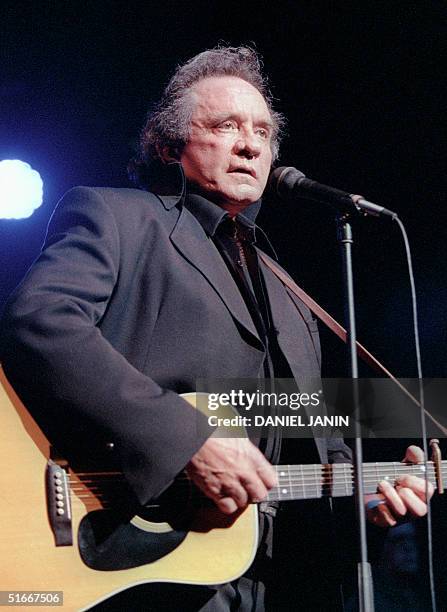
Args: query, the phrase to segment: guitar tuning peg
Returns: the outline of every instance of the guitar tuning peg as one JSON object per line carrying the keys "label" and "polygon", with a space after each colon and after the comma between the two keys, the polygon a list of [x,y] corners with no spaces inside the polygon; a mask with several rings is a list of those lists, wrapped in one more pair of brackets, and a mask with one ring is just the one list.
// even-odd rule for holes
{"label": "guitar tuning peg", "polygon": [[432,453],[432,459],[434,466],[435,471],[437,488],[439,494],[443,494],[444,490],[442,476],[442,457],[438,439],[431,439],[429,443]]}

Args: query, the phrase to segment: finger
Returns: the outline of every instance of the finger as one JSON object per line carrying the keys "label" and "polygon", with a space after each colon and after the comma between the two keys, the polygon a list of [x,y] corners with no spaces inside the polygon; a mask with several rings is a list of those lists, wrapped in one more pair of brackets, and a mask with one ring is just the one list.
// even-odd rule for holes
{"label": "finger", "polygon": [[405,516],[407,510],[403,500],[401,498],[398,493],[395,489],[388,481],[382,480],[378,486],[378,490],[383,494],[392,513],[396,516],[401,517]]}
{"label": "finger", "polygon": [[267,497],[268,491],[262,480],[257,473],[251,470],[247,470],[239,476],[238,480],[226,474],[222,474],[220,493],[233,498],[240,509],[246,507],[248,503],[261,501]]}
{"label": "finger", "polygon": [[222,486],[220,481],[212,475],[208,475],[207,477],[203,478],[196,478],[195,483],[205,494],[211,497],[216,496],[220,496]]}
{"label": "finger", "polygon": [[248,493],[240,486],[223,485],[221,481],[216,480],[211,483],[207,481],[196,482],[197,486],[201,489],[203,493],[213,501],[220,510],[226,514],[231,514],[239,509],[245,508],[248,504]]}
{"label": "finger", "polygon": [[[250,501],[248,493],[245,488],[233,475],[222,473],[217,477],[213,474],[203,479],[196,480],[196,483],[206,496],[210,497],[218,506],[222,499],[231,499],[235,502],[236,508],[242,509],[246,507]],[[226,501],[222,504],[226,508],[228,504]]]}
{"label": "finger", "polygon": [[268,489],[264,485],[261,479],[259,479],[255,482],[252,480],[248,480],[242,481],[242,485],[244,486],[250,502],[254,503],[259,502],[263,500],[267,497],[268,493]]}
{"label": "finger", "polygon": [[270,489],[278,484],[277,475],[275,468],[271,465],[257,447],[256,448],[253,444],[250,448],[251,454],[251,458],[253,462],[256,472],[263,483],[267,489]]}
{"label": "finger", "polygon": [[375,525],[379,527],[389,527],[396,526],[397,522],[386,503],[378,505],[373,509],[369,515],[369,520]]}
{"label": "finger", "polygon": [[235,513],[238,509],[236,502],[230,497],[223,497],[214,499],[214,501],[219,510],[225,514],[231,514]]}
{"label": "finger", "polygon": [[411,489],[424,503],[426,500],[426,489],[428,489],[428,493],[429,499],[433,496],[434,492],[434,488],[431,482],[415,476],[409,475],[405,475],[396,479],[396,487],[399,491],[399,487],[405,487]]}
{"label": "finger", "polygon": [[419,517],[425,516],[427,512],[427,507],[426,503],[419,498],[410,488],[404,487],[399,487],[398,493],[400,497],[403,501],[408,511],[412,516]]}
{"label": "finger", "polygon": [[229,498],[233,499],[236,504],[237,508],[241,509],[246,507],[251,499],[250,499],[247,491],[240,483],[232,481],[230,484],[223,484],[221,488],[219,498]]}
{"label": "finger", "polygon": [[424,461],[424,455],[423,450],[419,447],[415,445],[412,445],[407,448],[405,456],[403,462],[416,464]]}
{"label": "finger", "polygon": [[387,504],[382,504],[377,507],[377,513],[379,517],[378,520],[378,524],[381,526],[395,526],[397,523],[397,521],[390,510]]}
{"label": "finger", "polygon": [[203,479],[195,478],[194,481],[198,488],[209,498],[210,498],[221,511],[226,514],[232,514],[238,510],[238,507],[234,499],[230,496],[226,496],[221,493],[222,489],[221,485],[217,481],[211,483]]}
{"label": "finger", "polygon": [[256,471],[264,487],[268,490],[273,487],[278,486],[278,480],[276,471],[270,463],[266,462],[266,465],[264,465],[257,467]]}
{"label": "finger", "polygon": [[222,498],[222,492],[226,496],[232,497],[240,508],[245,508],[251,502],[256,502],[267,497],[267,490],[261,479],[256,472],[250,467],[239,471],[239,474],[222,473],[220,476],[220,482],[221,486],[220,491]]}

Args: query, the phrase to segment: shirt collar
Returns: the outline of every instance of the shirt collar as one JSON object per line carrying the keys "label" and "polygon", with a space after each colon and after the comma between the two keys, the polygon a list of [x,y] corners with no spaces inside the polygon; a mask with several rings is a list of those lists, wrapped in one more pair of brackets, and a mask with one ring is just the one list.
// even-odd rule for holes
{"label": "shirt collar", "polygon": [[[212,237],[214,236],[218,227],[224,220],[229,219],[229,213],[216,204],[211,202],[201,195],[191,193],[186,195],[185,202],[185,207],[194,215],[208,235]],[[236,215],[236,220],[242,225],[248,229],[255,231],[255,220],[262,204],[260,199],[246,207],[243,212]]]}

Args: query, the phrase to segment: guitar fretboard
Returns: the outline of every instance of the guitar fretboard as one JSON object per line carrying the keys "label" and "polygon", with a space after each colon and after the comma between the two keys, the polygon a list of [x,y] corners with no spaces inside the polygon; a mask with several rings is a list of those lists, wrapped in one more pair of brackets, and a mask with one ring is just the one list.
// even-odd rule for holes
{"label": "guitar fretboard", "polygon": [[[271,501],[294,500],[315,499],[329,496],[334,497],[352,496],[354,492],[354,469],[352,465],[347,463],[336,463],[334,464],[283,465],[274,466],[278,476],[278,486],[270,490],[267,499]],[[405,464],[398,462],[363,463],[363,474],[364,492],[368,494],[377,492],[377,486],[380,481],[387,480],[392,484],[400,476],[409,474],[424,478],[426,471],[424,464]],[[427,478],[436,487],[436,471],[433,461],[428,461],[427,466]],[[447,471],[447,461],[442,461],[442,480],[446,483]]]}

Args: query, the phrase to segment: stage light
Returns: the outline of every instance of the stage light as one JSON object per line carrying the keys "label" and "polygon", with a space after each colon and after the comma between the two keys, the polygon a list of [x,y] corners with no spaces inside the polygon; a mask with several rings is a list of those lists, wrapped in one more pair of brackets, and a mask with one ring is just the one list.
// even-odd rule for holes
{"label": "stage light", "polygon": [[2,160],[0,163],[0,218],[7,219],[17,219],[29,217],[42,203],[43,197],[43,182],[38,172],[32,169],[29,164],[19,160]]}

